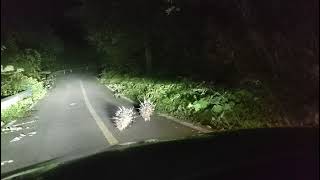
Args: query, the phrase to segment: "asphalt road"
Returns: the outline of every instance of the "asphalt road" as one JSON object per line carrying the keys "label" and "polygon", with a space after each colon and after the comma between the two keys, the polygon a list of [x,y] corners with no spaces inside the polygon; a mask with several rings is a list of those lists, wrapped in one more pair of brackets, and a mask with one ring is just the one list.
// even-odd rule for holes
{"label": "asphalt road", "polygon": [[[115,98],[112,92],[98,82],[94,76],[90,75],[69,73],[58,78],[56,85],[34,108],[32,115],[18,121],[14,124],[21,124],[22,129],[15,131],[7,131],[1,133],[1,173],[10,171],[56,158],[67,156],[79,156],[92,153],[106,149],[114,144],[132,142],[143,140],[154,139],[165,140],[176,139],[197,135],[201,132],[173,121],[156,115],[152,117],[150,122],[146,122],[141,118],[138,117],[130,127],[120,132],[113,124],[112,119],[119,105],[129,107],[133,105],[123,99]],[[11,141],[17,137],[21,138],[17,141]]]}

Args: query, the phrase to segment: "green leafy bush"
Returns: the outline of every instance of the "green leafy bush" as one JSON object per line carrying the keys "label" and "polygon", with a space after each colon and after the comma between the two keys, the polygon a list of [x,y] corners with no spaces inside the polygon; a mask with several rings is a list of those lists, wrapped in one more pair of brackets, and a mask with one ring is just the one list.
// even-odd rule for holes
{"label": "green leafy bush", "polygon": [[153,101],[156,105],[158,111],[176,116],[176,117],[190,120],[196,123],[200,123],[204,125],[209,125],[217,129],[251,128],[264,127],[271,126],[273,121],[278,116],[275,105],[269,102],[269,93],[263,89],[249,90],[244,88],[230,89],[219,87],[213,87],[203,82],[195,82],[188,80],[179,81],[175,80],[166,81],[147,78],[134,76],[127,74],[120,74],[113,71],[103,72],[100,79],[102,83],[112,87],[117,92],[129,97],[136,101],[142,100],[146,97]]}
{"label": "green leafy bush", "polygon": [[[58,68],[56,56],[63,52],[63,42],[48,29],[43,29],[38,32],[11,32],[7,34],[2,42],[1,49],[1,94],[2,98],[8,96],[14,95],[20,92],[28,89],[32,89],[32,97],[23,100],[1,112],[1,116],[2,120],[7,121],[24,116],[28,111],[31,105],[35,103],[45,95],[46,89],[50,89],[53,85],[55,78],[54,76],[46,76],[40,72],[43,71],[53,71]],[[37,42],[33,40],[38,39]]]}
{"label": "green leafy bush", "polygon": [[15,73],[11,75],[4,74],[1,74],[1,96],[8,96],[13,95],[17,93],[27,89],[27,84],[25,80],[27,77],[23,75],[20,73]]}
{"label": "green leafy bush", "polygon": [[40,82],[34,78],[25,76],[20,73],[15,73],[13,74],[5,77],[10,80],[5,81],[4,82],[2,77],[1,96],[7,96],[16,94],[24,90],[31,89],[32,91],[32,96],[21,101],[16,104],[9,107],[8,109],[1,111],[1,119],[6,122],[13,119],[17,118],[22,117],[27,113],[31,105],[35,103],[42,98],[46,94],[46,90],[44,87],[43,82]]}
{"label": "green leafy bush", "polygon": [[3,111],[1,111],[1,119],[5,124],[14,119],[20,118],[25,116],[28,111],[34,102],[33,103],[32,98],[28,98],[18,102],[18,103],[11,106],[7,109]]}
{"label": "green leafy bush", "polygon": [[25,70],[21,73],[29,77],[34,77],[32,78],[40,79],[41,63],[41,56],[39,52],[35,50],[31,49],[27,49],[20,53],[16,54],[15,56],[11,57],[10,63],[17,67],[21,67]]}
{"label": "green leafy bush", "polygon": [[31,104],[35,103],[45,95],[46,91],[44,84],[41,80],[40,70],[41,56],[36,50],[27,49],[9,57],[10,65],[5,66],[1,68],[1,96],[4,97],[14,95],[25,90],[32,89],[32,97],[26,99],[21,101],[5,110],[1,112],[1,118],[6,122],[13,119],[24,116]]}

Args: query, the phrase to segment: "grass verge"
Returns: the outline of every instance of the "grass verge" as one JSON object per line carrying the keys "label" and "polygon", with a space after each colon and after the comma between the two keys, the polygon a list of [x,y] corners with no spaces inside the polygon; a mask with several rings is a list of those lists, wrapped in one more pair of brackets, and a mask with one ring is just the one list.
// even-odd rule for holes
{"label": "grass verge", "polygon": [[32,91],[32,96],[22,100],[6,109],[1,111],[1,121],[5,123],[6,124],[13,120],[24,117],[26,116],[32,106],[45,96],[46,92],[46,90],[43,84],[43,82],[38,81],[32,78],[27,78],[28,81],[27,82],[28,86],[31,87]]}

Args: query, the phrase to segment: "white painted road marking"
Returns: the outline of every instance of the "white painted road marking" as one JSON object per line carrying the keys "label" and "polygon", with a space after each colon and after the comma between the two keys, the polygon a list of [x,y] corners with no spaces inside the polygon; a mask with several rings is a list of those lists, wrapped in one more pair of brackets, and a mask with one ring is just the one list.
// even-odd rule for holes
{"label": "white painted road marking", "polygon": [[85,89],[81,80],[80,81],[80,85],[85,102],[86,105],[89,111],[96,122],[98,126],[107,140],[110,145],[113,145],[118,144],[118,140],[116,139],[105,125],[101,119],[95,111],[90,103],[90,102],[87,96]]}

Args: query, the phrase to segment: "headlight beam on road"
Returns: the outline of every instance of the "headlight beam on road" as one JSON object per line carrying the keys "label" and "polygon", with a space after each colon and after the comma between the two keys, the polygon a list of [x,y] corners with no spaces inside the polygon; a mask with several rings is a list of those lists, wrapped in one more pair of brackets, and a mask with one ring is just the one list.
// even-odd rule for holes
{"label": "headlight beam on road", "polygon": [[119,143],[117,139],[114,137],[110,131],[103,122],[102,120],[93,108],[87,96],[85,89],[81,80],[80,81],[80,85],[85,102],[86,105],[90,113],[105,137],[110,145],[114,145]]}

